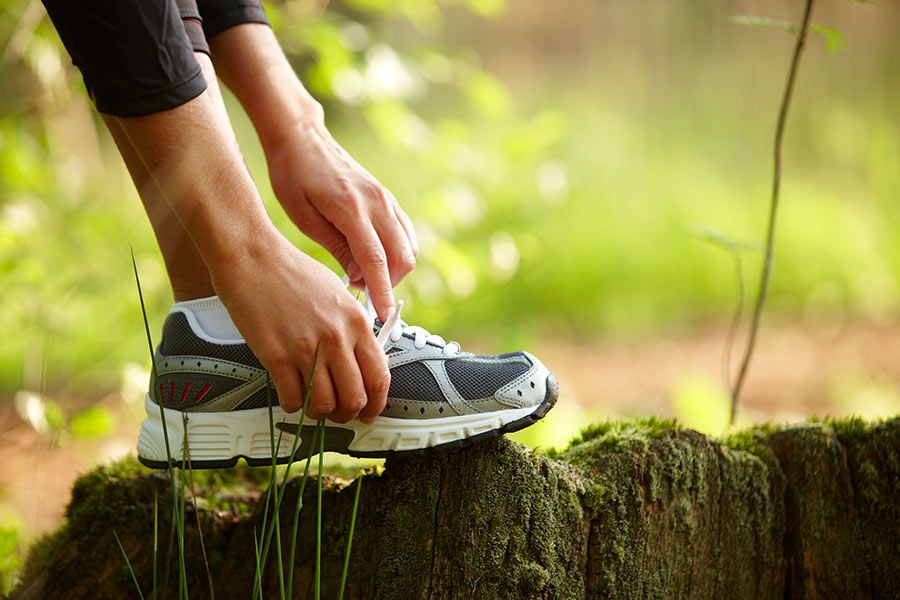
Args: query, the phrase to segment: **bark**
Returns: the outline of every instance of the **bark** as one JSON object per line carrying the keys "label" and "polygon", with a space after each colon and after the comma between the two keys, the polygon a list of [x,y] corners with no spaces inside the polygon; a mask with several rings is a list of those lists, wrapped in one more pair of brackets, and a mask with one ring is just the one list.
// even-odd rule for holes
{"label": "bark", "polygon": [[[900,417],[880,424],[846,421],[749,430],[718,441],[661,421],[612,422],[589,428],[567,451],[552,456],[534,453],[505,440],[423,458],[388,460],[382,472],[364,478],[346,598],[365,599],[723,598],[900,598]],[[14,598],[126,598],[138,595],[112,532],[120,537],[146,597],[151,597],[154,493],[159,497],[159,586],[163,588],[170,529],[170,498],[167,478],[128,461],[87,473],[75,484],[64,527],[33,548]],[[263,527],[265,469],[195,473],[199,514],[217,598],[249,598],[255,570],[254,537]],[[328,476],[324,498],[322,598],[336,598],[356,483]],[[311,597],[315,547],[315,481],[311,479],[305,489],[294,590],[296,598]],[[186,527],[190,597],[209,597],[194,513],[188,506]],[[289,482],[281,514],[283,541],[287,545],[299,480]],[[267,598],[279,597],[273,549],[264,577]],[[171,561],[167,596],[177,597],[177,566]]]}

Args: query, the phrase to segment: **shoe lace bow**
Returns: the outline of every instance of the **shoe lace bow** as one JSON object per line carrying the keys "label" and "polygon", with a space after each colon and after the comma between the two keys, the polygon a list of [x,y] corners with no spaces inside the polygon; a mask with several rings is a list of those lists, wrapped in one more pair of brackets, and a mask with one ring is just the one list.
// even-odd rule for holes
{"label": "shoe lace bow", "polygon": [[[427,343],[441,347],[444,356],[453,356],[460,352],[460,345],[454,341],[447,342],[440,335],[434,334],[419,326],[409,325],[400,318],[404,303],[401,299],[389,313],[387,318],[376,336],[379,342],[385,349],[388,343],[398,341],[405,335],[412,336],[415,348],[422,349]],[[376,310],[366,288],[366,312],[368,316],[377,327],[379,323]]]}

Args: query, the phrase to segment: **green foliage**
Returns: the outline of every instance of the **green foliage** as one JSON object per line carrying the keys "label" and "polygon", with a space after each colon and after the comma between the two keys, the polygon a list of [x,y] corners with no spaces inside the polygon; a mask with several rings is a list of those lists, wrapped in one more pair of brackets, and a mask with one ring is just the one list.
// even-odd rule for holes
{"label": "green foliage", "polygon": [[[736,15],[730,19],[734,24],[766,27],[781,30],[796,35],[797,31],[797,26],[786,21],[778,20],[766,17],[747,15]],[[841,32],[834,28],[815,23],[810,23],[810,32],[820,35],[825,38],[828,49],[833,53],[845,47],[846,43]]]}
{"label": "green foliage", "polygon": [[19,548],[18,530],[12,527],[0,526],[0,593],[9,593],[13,583],[15,575],[22,563],[22,557]]}
{"label": "green foliage", "polygon": [[108,409],[95,405],[84,408],[73,415],[71,422],[71,433],[74,438],[93,438],[102,437],[108,435],[113,431],[114,425],[114,419],[112,414]]}
{"label": "green foliage", "polygon": [[[392,189],[416,222],[422,248],[418,267],[397,293],[407,299],[409,319],[455,339],[495,336],[497,349],[515,350],[549,329],[556,335],[630,335],[688,326],[730,315],[736,296],[731,258],[697,239],[697,230],[722,232],[702,239],[754,249],[759,240],[759,198],[765,198],[767,159],[769,111],[756,110],[771,77],[752,73],[769,58],[767,47],[720,46],[728,53],[678,53],[695,42],[695,31],[673,19],[666,22],[671,52],[695,62],[671,64],[671,81],[658,77],[649,58],[616,72],[615,51],[601,70],[574,52],[570,74],[522,61],[526,81],[502,81],[468,48],[480,39],[459,31],[475,22],[500,38],[513,18],[501,0],[349,0],[329,3],[277,2],[266,5],[274,28],[306,85],[326,104],[329,127],[356,158]],[[24,0],[11,0],[0,7],[0,77],[0,320],[0,394],[46,389],[59,399],[117,389],[124,364],[147,364],[127,265],[127,243],[134,245],[151,323],[156,325],[171,299],[153,235],[102,124],[92,115],[79,78],[48,21]],[[899,150],[896,113],[881,101],[898,89],[887,77],[858,86],[830,82],[839,75],[836,64],[794,116],[790,167],[771,305],[775,314],[880,317],[900,308],[900,239],[896,235]],[[249,121],[229,98],[239,138],[275,222],[305,251],[335,267],[325,252],[294,231],[268,188],[265,163]],[[636,58],[639,44],[630,35],[619,53]],[[828,85],[861,89],[859,98],[838,94]],[[746,272],[753,272],[759,253],[745,252]],[[821,28],[830,45],[840,47],[842,36]],[[846,56],[859,49],[848,28]]]}

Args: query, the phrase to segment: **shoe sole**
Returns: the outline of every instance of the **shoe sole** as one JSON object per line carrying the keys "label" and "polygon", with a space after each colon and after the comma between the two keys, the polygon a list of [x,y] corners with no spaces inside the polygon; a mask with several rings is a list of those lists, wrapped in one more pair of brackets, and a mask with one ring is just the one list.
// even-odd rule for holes
{"label": "shoe sole", "polygon": [[[180,456],[172,456],[167,453],[159,406],[148,397],[145,401],[147,417],[142,424],[138,444],[138,459],[145,466],[156,469],[166,469],[170,466],[196,469],[233,468],[241,458],[250,466],[271,466],[273,443],[270,434],[269,408],[221,413],[185,412],[163,408],[170,449]],[[485,441],[526,428],[544,417],[558,400],[558,384],[552,374],[546,380],[546,393],[542,403],[533,407],[434,419],[403,419],[379,417],[369,425],[357,420],[344,424],[325,422],[325,451],[340,452],[354,457],[381,458],[400,456],[420,456],[432,452],[456,449]],[[272,410],[277,448],[276,464],[282,464],[305,459],[317,425],[315,421],[307,418],[300,426],[298,414],[288,414],[273,406]],[[298,428],[301,438],[293,455],[291,449]],[[185,427],[188,440],[186,456],[182,457]]]}

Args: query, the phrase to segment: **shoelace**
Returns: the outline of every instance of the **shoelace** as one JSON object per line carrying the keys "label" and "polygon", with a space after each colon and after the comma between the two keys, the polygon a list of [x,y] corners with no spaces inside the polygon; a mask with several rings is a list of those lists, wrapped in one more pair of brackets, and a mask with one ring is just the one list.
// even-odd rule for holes
{"label": "shoelace", "polygon": [[[391,312],[377,335],[378,342],[386,349],[389,342],[397,342],[405,335],[412,335],[414,342],[414,348],[421,349],[428,343],[442,347],[443,356],[455,356],[460,350],[460,346],[456,341],[447,342],[441,336],[431,333],[422,327],[409,325],[400,318],[404,303],[401,299]],[[366,288],[366,311],[373,324],[377,322],[377,312]]]}

